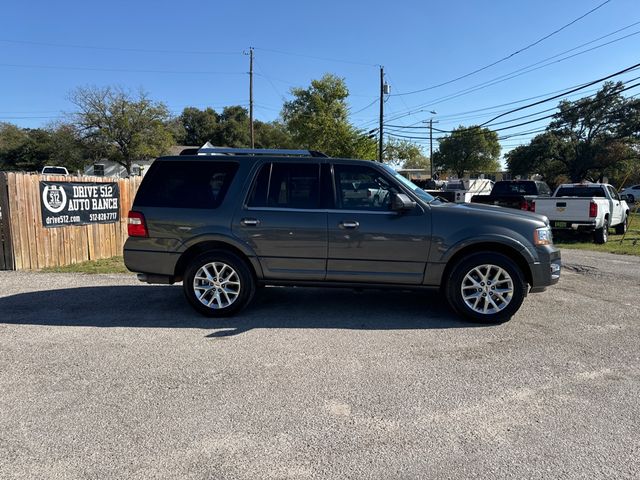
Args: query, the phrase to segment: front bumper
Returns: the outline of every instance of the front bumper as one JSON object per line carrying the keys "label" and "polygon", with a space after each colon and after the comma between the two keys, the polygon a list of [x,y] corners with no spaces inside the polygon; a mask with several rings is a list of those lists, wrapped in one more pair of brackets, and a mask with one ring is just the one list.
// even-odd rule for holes
{"label": "front bumper", "polygon": [[559,282],[561,271],[561,257],[560,250],[552,245],[540,246],[535,248],[538,255],[538,261],[530,265],[532,276],[532,283],[530,293],[538,293],[544,291],[547,287],[555,284]]}

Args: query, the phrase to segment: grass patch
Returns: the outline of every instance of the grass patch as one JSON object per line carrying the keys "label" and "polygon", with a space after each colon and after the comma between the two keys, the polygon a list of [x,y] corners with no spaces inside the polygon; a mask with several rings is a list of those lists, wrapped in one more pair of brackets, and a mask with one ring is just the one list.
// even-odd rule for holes
{"label": "grass patch", "polygon": [[54,273],[77,273],[100,274],[129,273],[124,264],[122,255],[111,258],[85,262],[76,264],[58,267],[51,267],[40,270],[43,272]]}
{"label": "grass patch", "polygon": [[[554,242],[556,246],[563,248],[611,253],[619,254],[640,256],[640,232],[636,230],[636,226],[632,224],[632,230],[628,231],[624,240],[621,244],[622,235],[615,235],[610,233],[607,243],[603,244],[595,244],[591,235],[573,235],[565,234],[561,236],[558,235],[554,237]],[[640,222],[637,229],[640,230]]]}

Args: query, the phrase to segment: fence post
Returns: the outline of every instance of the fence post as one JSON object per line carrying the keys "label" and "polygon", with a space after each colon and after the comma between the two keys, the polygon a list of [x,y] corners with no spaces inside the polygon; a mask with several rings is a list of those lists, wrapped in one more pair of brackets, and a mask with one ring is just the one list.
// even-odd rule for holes
{"label": "fence post", "polygon": [[14,258],[12,244],[10,214],[11,216],[8,189],[8,174],[5,172],[0,172],[0,259],[0,270],[15,270]]}

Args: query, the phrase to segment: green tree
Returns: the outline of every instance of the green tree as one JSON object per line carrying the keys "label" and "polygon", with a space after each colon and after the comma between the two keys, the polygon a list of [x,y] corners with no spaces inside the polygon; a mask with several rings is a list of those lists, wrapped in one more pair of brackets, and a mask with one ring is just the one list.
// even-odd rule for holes
{"label": "green tree", "polygon": [[558,111],[549,125],[545,133],[534,138],[529,145],[519,147],[507,155],[508,169],[514,173],[541,173],[549,182],[554,183],[554,178],[567,176],[571,181],[580,181],[587,178],[602,180],[604,176],[624,177],[624,172],[631,170],[634,161],[638,159],[638,144],[640,132],[640,101],[633,99],[625,98],[622,93],[625,84],[608,82],[601,88],[593,98],[583,98],[572,102],[566,101],[560,102]]}
{"label": "green tree", "polygon": [[283,149],[290,148],[295,148],[291,136],[284,125],[279,122],[268,122],[254,121],[255,147],[258,148]]}
{"label": "green tree", "polygon": [[51,152],[49,160],[49,164],[53,165],[64,166],[71,172],[84,171],[85,166],[89,163],[89,153],[82,141],[81,135],[73,125],[66,123],[57,123],[47,128],[50,134],[51,148]]}
{"label": "green tree", "polygon": [[501,148],[499,143],[497,134],[489,129],[473,126],[468,128],[460,126],[449,135],[439,140],[439,149],[433,156],[434,166],[441,170],[455,172],[461,179],[465,173],[484,171],[489,172],[500,170],[499,157]]}
{"label": "green tree", "polygon": [[186,107],[176,121],[182,129],[182,137],[176,137],[177,141],[184,145],[201,146],[208,141],[215,142],[218,140],[219,132],[219,120],[220,116],[211,108],[207,108],[203,110],[193,107]]}
{"label": "green tree", "polygon": [[74,125],[81,133],[86,146],[96,153],[104,153],[105,157],[123,166],[129,174],[134,161],[154,158],[167,152],[174,140],[166,125],[169,115],[166,106],[162,103],[152,101],[144,91],[134,96],[120,89],[112,88],[85,87],[76,89],[69,98],[79,108],[74,117]]}
{"label": "green tree", "polygon": [[286,126],[292,137],[294,143],[299,147],[321,151],[331,156],[338,157],[374,159],[376,154],[376,145],[375,141],[353,127],[348,120],[348,108],[346,100],[349,94],[345,81],[341,78],[330,74],[326,74],[319,80],[313,80],[308,88],[293,88],[291,92],[294,98],[284,103],[282,111],[282,117]]}
{"label": "green tree", "polygon": [[429,169],[429,159],[422,152],[420,146],[412,142],[405,140],[390,139],[384,146],[384,162],[396,166],[402,166],[403,168],[420,169]]}
{"label": "green tree", "polygon": [[17,164],[28,140],[28,136],[27,132],[15,125],[8,123],[0,123],[0,170],[13,170],[17,169]]}
{"label": "green tree", "polygon": [[227,147],[236,148],[246,148],[250,146],[249,117],[248,110],[241,106],[230,106],[224,108],[219,120],[219,125],[218,136],[214,144]]}

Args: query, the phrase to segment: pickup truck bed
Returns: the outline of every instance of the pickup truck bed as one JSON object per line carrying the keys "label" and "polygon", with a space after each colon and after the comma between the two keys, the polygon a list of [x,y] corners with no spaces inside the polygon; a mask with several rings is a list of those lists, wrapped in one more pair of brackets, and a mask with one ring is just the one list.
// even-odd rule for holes
{"label": "pickup truck bed", "polygon": [[544,182],[531,180],[515,180],[511,181],[500,181],[495,184],[490,195],[477,195],[472,197],[471,202],[529,211],[535,211],[535,200],[540,197],[549,197],[551,193],[550,189]]}

